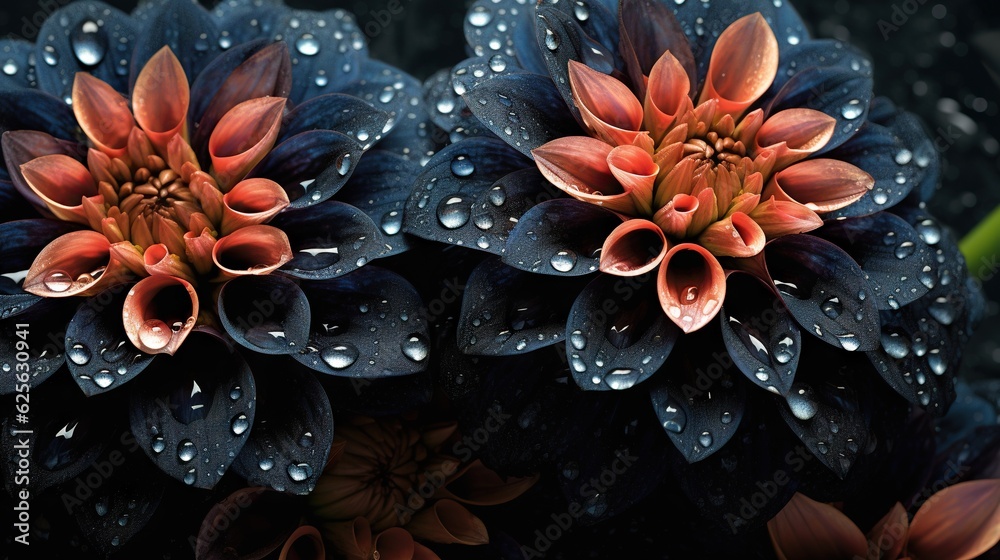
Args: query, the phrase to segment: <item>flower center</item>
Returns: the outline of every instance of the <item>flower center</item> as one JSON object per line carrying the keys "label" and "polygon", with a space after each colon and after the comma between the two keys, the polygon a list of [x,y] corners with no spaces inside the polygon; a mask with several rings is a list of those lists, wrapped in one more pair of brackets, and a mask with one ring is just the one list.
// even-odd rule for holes
{"label": "flower center", "polygon": [[698,137],[690,138],[684,145],[684,156],[700,162],[699,170],[707,166],[714,167],[718,165],[739,163],[748,153],[742,142],[729,136],[721,136],[718,132],[710,131],[702,138]]}
{"label": "flower center", "polygon": [[[161,243],[158,222],[162,218],[180,226],[187,231],[191,214],[202,211],[197,199],[191,191],[187,182],[175,171],[166,166],[162,159],[156,156],[152,156],[147,159],[147,165],[132,171],[130,180],[125,181],[118,187],[116,197],[106,201],[128,216],[131,226],[128,238],[131,242],[144,250],[148,248],[148,242]],[[137,220],[143,220],[150,233],[149,237],[134,234]]]}

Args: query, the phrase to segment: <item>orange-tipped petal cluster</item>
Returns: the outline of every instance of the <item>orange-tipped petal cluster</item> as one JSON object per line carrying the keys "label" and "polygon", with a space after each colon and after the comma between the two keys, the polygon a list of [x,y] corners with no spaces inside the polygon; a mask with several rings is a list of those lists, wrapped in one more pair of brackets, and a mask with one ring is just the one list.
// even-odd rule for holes
{"label": "orange-tipped petal cluster", "polygon": [[56,297],[94,294],[114,284],[139,278],[126,303],[122,318],[130,340],[145,353],[174,353],[199,318],[199,285],[243,275],[270,273],[293,258],[288,236],[266,223],[288,206],[289,199],[281,185],[265,179],[244,177],[269,153],[278,136],[286,99],[268,96],[278,82],[288,79],[287,50],[269,47],[245,63],[255,68],[261,64],[275,75],[260,77],[272,85],[263,95],[234,103],[223,113],[208,139],[211,169],[205,172],[190,144],[187,117],[191,100],[188,80],[180,63],[167,46],[150,58],[137,77],[130,103],[109,85],[85,72],[77,75],[73,88],[73,111],[91,146],[84,163],[27,133],[5,134],[4,142],[9,158],[30,155],[19,162],[26,186],[52,216],[89,227],[91,231],[77,231],[56,239],[37,256],[24,282],[24,289],[37,295]]}
{"label": "orange-tipped petal cluster", "polygon": [[555,186],[574,198],[604,207],[626,219],[605,241],[600,264],[602,271],[626,277],[646,273],[659,266],[659,299],[667,316],[687,333],[702,327],[718,314],[725,295],[725,259],[755,258],[774,238],[813,230],[823,225],[822,215],[854,203],[875,185],[871,175],[844,161],[808,158],[823,148],[833,136],[836,121],[824,113],[808,108],[790,108],[766,117],[763,109],[749,110],[770,87],[778,71],[778,43],[766,20],[757,12],[733,22],[717,39],[700,95],[691,97],[691,76],[675,54],[666,50],[637,87],[641,98],[616,77],[604,74],[571,60],[568,73],[574,101],[590,137],[560,137],[532,151],[539,170]]}

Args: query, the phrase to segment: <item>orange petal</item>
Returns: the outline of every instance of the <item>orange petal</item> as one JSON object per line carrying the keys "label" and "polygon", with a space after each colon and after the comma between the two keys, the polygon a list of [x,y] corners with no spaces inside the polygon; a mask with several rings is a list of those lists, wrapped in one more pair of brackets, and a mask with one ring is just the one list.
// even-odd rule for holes
{"label": "orange petal", "polygon": [[947,558],[955,560],[972,559],[993,548],[1000,540],[1000,478],[962,482],[936,493],[917,511],[910,526],[908,551],[911,556],[918,559]]}
{"label": "orange petal", "polygon": [[603,272],[620,276],[636,276],[647,273],[660,264],[668,250],[668,243],[662,229],[652,222],[642,219],[633,219],[625,222],[614,230],[603,244],[600,260],[600,268]]}
{"label": "orange petal", "polygon": [[169,47],[164,46],[148,60],[137,77],[132,94],[135,118],[159,153],[166,154],[169,141],[176,135],[186,136],[186,117],[190,101],[190,94],[188,81],[182,66]]}
{"label": "orange petal", "polygon": [[271,226],[263,225],[253,225],[238,230],[233,233],[218,240],[213,247],[213,262],[227,275],[235,276],[244,275],[267,275],[288,262],[293,256],[289,240],[284,232]]}
{"label": "orange petal", "polygon": [[165,244],[154,244],[144,250],[143,257],[143,264],[147,273],[151,275],[163,275],[172,276],[186,280],[190,282],[194,282],[194,276],[190,267],[176,254],[171,253]]}
{"label": "orange petal", "polygon": [[20,169],[31,190],[40,197],[50,211],[59,219],[89,225],[81,200],[86,197],[97,197],[102,205],[104,200],[98,193],[98,189],[88,168],[78,161],[66,155],[57,154],[39,157],[21,165]]}
{"label": "orange petal", "polygon": [[110,247],[110,252],[112,257],[120,262],[137,276],[143,277],[148,274],[145,265],[143,254],[138,247],[128,241],[113,243]]}
{"label": "orange petal", "polygon": [[666,255],[660,267],[657,282],[659,301],[667,316],[686,333],[698,330],[714,318],[721,308],[721,304],[724,300],[726,287],[725,274],[717,259],[705,248],[690,242],[673,247]]}
{"label": "orange petal", "polygon": [[772,179],[764,196],[774,196],[780,199],[795,201],[818,213],[826,213],[848,206],[862,197],[874,187],[874,180],[868,173],[853,165],[839,160],[820,158],[799,162],[777,173]]}
{"label": "orange petal", "polygon": [[285,542],[280,552],[278,560],[325,560],[326,554],[324,543],[320,533],[315,527],[309,526],[301,526],[292,533]]}
{"label": "orange petal", "polygon": [[758,205],[761,197],[759,194],[745,193],[734,198],[730,204],[726,215],[730,215],[735,212],[741,212],[748,214],[754,210]]}
{"label": "orange petal", "polygon": [[645,128],[651,131],[654,139],[659,142],[670,128],[678,116],[693,109],[692,101],[688,95],[690,88],[690,80],[684,66],[667,50],[651,69],[648,81],[644,107]]}
{"label": "orange petal", "polygon": [[616,147],[608,154],[608,165],[613,175],[631,197],[637,211],[642,214],[652,215],[652,206],[653,190],[659,170],[648,152],[638,147],[629,145]]}
{"label": "orange petal", "polygon": [[199,203],[203,212],[209,219],[212,223],[217,224],[221,223],[223,212],[223,194],[220,190],[215,180],[209,174],[199,171],[192,174],[189,188]]}
{"label": "orange petal", "polygon": [[146,278],[137,283],[129,292],[125,300],[122,313],[123,323],[127,336],[134,345],[145,353],[152,354],[164,353],[173,355],[193,329],[199,312],[199,300],[194,287],[188,282],[179,278],[163,275],[154,275]]}
{"label": "orange petal", "polygon": [[468,545],[477,545],[489,543],[488,531],[482,521],[457,502],[445,499],[435,502],[431,507],[416,514],[406,527],[413,535],[424,540],[445,544],[458,543]]}
{"label": "orange petal", "polygon": [[760,253],[763,249],[766,241],[764,231],[747,214],[740,212],[734,212],[727,217],[710,225],[698,238],[699,242],[713,254],[719,257],[750,257]]}
{"label": "orange petal", "polygon": [[167,156],[166,160],[171,169],[180,175],[187,182],[190,178],[191,172],[200,170],[200,165],[193,150],[187,141],[180,135],[175,135],[169,141],[167,145]]}
{"label": "orange petal", "polygon": [[280,127],[286,98],[266,97],[248,100],[236,106],[223,116],[212,133],[209,143],[209,151],[213,167],[213,174],[223,192],[247,175],[249,171],[267,155],[276,140]]}
{"label": "orange petal", "polygon": [[699,209],[700,202],[697,197],[687,194],[677,194],[654,215],[654,221],[664,232],[672,237],[683,238],[689,229],[695,213]]}
{"label": "orange petal", "polygon": [[718,111],[737,116],[756,101],[771,85],[776,75],[779,61],[779,47],[773,32],[760,13],[754,13],[743,17],[733,23],[719,36],[712,53],[705,84],[700,100],[718,99]]}
{"label": "orange petal", "polygon": [[628,87],[617,79],[594,70],[581,63],[570,60],[568,72],[574,100],[588,129],[600,138],[615,146],[633,144],[642,131],[643,113],[643,106]]}
{"label": "orange petal", "polygon": [[802,108],[794,108],[781,111],[773,115],[762,124],[755,138],[757,152],[765,148],[775,151],[776,160],[774,170],[781,170],[817,151],[827,144],[835,130],[837,120],[817,110]]}
{"label": "orange petal", "polygon": [[823,226],[823,221],[815,212],[796,202],[788,201],[780,201],[773,196],[752,210],[749,216],[758,224],[769,240],[782,236],[808,232]]}
{"label": "orange petal", "polygon": [[184,234],[185,250],[188,260],[199,274],[207,274],[212,268],[214,263],[213,258],[213,251],[217,240],[209,228],[204,228],[200,234],[196,235],[191,232]]}
{"label": "orange petal", "polygon": [[72,108],[80,127],[95,146],[110,157],[121,157],[125,155],[129,135],[135,124],[132,114],[124,97],[109,85],[87,73],[81,72],[76,74],[72,90]]}
{"label": "orange petal", "polygon": [[358,517],[352,521],[336,523],[331,523],[324,525],[324,535],[332,548],[349,560],[367,560],[371,559],[372,543],[372,536],[369,523],[364,517]]}
{"label": "orange petal", "polygon": [[438,492],[439,497],[446,497],[465,504],[484,506],[498,505],[509,502],[521,495],[533,486],[539,479],[539,475],[523,477],[502,477],[493,470],[488,468],[477,459],[461,471]]}
{"label": "orange petal", "polygon": [[698,163],[694,158],[684,158],[679,163],[672,167],[663,179],[657,184],[654,199],[654,205],[661,208],[674,198],[679,194],[691,194],[693,173]]}
{"label": "orange petal", "polygon": [[372,557],[382,560],[412,560],[414,552],[414,543],[412,535],[403,528],[395,527],[386,530],[377,535],[374,540],[373,552],[375,553]]}
{"label": "orange petal", "polygon": [[286,192],[279,184],[268,179],[256,178],[241,181],[223,196],[223,212],[220,226],[222,235],[226,235],[238,229],[251,225],[265,223],[289,205],[289,200]]}
{"label": "orange petal", "polygon": [[23,290],[44,297],[66,297],[80,295],[92,295],[98,293],[105,288],[124,279],[128,272],[122,264],[112,257],[108,239],[99,232],[84,230],[71,232],[57,238],[44,247],[34,260],[23,282]]}
{"label": "orange petal", "polygon": [[868,560],[895,559],[900,557],[907,543],[909,525],[909,521],[906,509],[897,501],[892,509],[868,532]]}
{"label": "orange petal", "polygon": [[699,202],[695,210],[692,215],[692,219],[687,232],[687,236],[691,237],[699,235],[702,231],[719,218],[718,203],[714,189],[710,188],[705,188],[699,191],[695,195]]}
{"label": "orange petal", "polygon": [[773,547],[780,560],[842,560],[852,558],[865,558],[867,553],[867,542],[864,536],[851,520],[833,506],[815,501],[797,492],[791,500],[767,525]]}
{"label": "orange petal", "polygon": [[574,198],[602,206],[614,211],[630,214],[635,211],[634,202],[615,177],[608,163],[609,156],[614,147],[602,141],[590,137],[574,136],[558,138],[533,150],[532,154],[541,173],[555,186]]}

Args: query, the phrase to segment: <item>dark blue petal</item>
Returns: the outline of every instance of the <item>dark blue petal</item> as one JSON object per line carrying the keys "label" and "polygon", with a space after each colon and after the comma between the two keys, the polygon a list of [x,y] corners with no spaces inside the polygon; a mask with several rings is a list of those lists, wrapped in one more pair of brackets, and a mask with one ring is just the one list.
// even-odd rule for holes
{"label": "dark blue petal", "polygon": [[470,354],[495,356],[525,353],[561,342],[566,334],[566,323],[573,303],[585,284],[585,280],[578,278],[546,278],[543,283],[538,276],[506,266],[497,259],[487,259],[475,269],[467,282],[457,334],[459,349]]}
{"label": "dark blue petal", "polygon": [[[778,70],[773,83],[763,97],[766,100],[770,100],[798,74],[816,68],[839,69],[849,69],[863,79],[870,80],[873,75],[872,65],[867,56],[852,45],[830,39],[814,39],[816,40],[801,41],[798,45],[788,46],[782,49]],[[860,110],[869,111],[868,103],[847,112],[854,115]],[[833,88],[825,88],[817,93],[825,93]]]}
{"label": "dark blue petal", "polygon": [[478,57],[487,57],[497,54],[501,54],[507,57],[516,57],[519,51],[525,50],[525,45],[518,43],[518,32],[524,28],[531,28],[532,22],[533,8],[521,3],[517,0],[477,0],[468,9],[464,23],[464,32],[465,38],[474,55]]}
{"label": "dark blue petal", "polygon": [[869,417],[872,396],[866,393],[863,379],[870,369],[859,354],[849,354],[806,338],[797,379],[779,410],[786,423],[817,459],[841,479],[845,478],[867,445]]}
{"label": "dark blue petal", "polygon": [[914,203],[928,202],[939,187],[941,175],[941,153],[950,145],[940,145],[946,143],[940,134],[932,140],[924,123],[915,114],[905,111],[896,111],[892,116],[880,123],[892,130],[903,149],[896,154],[896,163],[912,158],[912,162],[917,168],[910,197]]}
{"label": "dark blue petal", "polygon": [[[278,32],[278,26],[284,23],[282,18],[289,10],[281,0],[231,0],[216,4],[211,13],[221,32],[219,38],[219,46],[221,50],[226,50],[236,45],[258,39],[274,40]],[[141,11],[150,12],[148,8],[144,9],[145,3],[134,11],[132,16],[138,18]]]}
{"label": "dark blue petal", "polygon": [[620,45],[619,36],[620,31],[617,1],[611,9],[599,0],[590,2],[583,1],[563,2],[556,0],[546,0],[538,3],[541,5],[562,11],[568,18],[576,22],[589,38],[601,46],[606,51],[615,56]]}
{"label": "dark blue petal", "polygon": [[35,43],[20,39],[12,38],[0,40],[0,71],[0,89],[5,89],[21,87],[33,88],[38,86],[37,72],[34,66]]}
{"label": "dark blue petal", "polygon": [[56,238],[78,228],[74,225],[47,219],[32,219],[7,222],[0,225],[0,278],[0,318],[6,318],[23,312],[40,301],[40,297],[23,291],[22,282],[35,258],[46,245]]}
{"label": "dark blue petal", "polygon": [[428,162],[431,157],[448,143],[448,134],[433,122],[428,112],[429,106],[418,104],[396,121],[391,130],[376,147],[380,150],[400,155],[406,159],[422,166]]}
{"label": "dark blue petal", "polygon": [[424,102],[430,117],[436,125],[446,132],[443,141],[450,140],[454,143],[465,137],[493,135],[473,113],[461,95],[467,92],[466,80],[464,76],[457,82],[453,82],[453,73],[448,70],[443,70],[429,77],[424,86]]}
{"label": "dark blue petal", "polygon": [[427,370],[404,376],[372,379],[364,379],[328,376],[323,376],[319,379],[326,389],[332,405],[338,412],[374,416],[380,416],[394,414],[404,414],[430,403],[434,394],[434,378],[436,374],[431,368]]}
{"label": "dark blue petal", "polygon": [[16,130],[38,130],[49,134],[59,139],[75,141],[80,135],[73,112],[67,103],[47,93],[27,88],[0,89],[0,134]]}
{"label": "dark blue petal", "polygon": [[121,11],[102,2],[88,1],[74,2],[51,14],[38,31],[38,39],[35,55],[38,84],[39,88],[61,99],[70,99],[74,79],[77,72],[86,72],[113,86],[118,92],[127,93],[132,50],[141,36],[137,22]]}
{"label": "dark blue petal", "polygon": [[503,259],[506,264],[530,272],[550,275],[569,276],[588,275],[598,270],[601,250],[604,242],[614,229],[622,223],[621,218],[613,212],[596,205],[570,198],[560,198],[541,203],[533,207],[524,214],[510,233]]}
{"label": "dark blue petal", "polygon": [[874,349],[878,344],[879,321],[875,293],[858,264],[844,251],[831,243],[810,235],[794,235],[780,238],[769,243],[764,251],[767,267],[776,290],[788,310],[804,330],[830,344],[851,351],[865,351]]}
{"label": "dark blue petal", "polygon": [[473,247],[482,233],[471,221],[472,208],[475,200],[498,180],[512,172],[533,166],[530,160],[500,140],[487,138],[470,138],[449,146],[431,158],[414,185],[413,191],[406,205],[404,231],[431,240]]}
{"label": "dark blue petal", "polygon": [[189,486],[210,489],[218,483],[246,442],[254,423],[257,393],[250,368],[240,355],[230,350],[222,339],[196,331],[190,334],[175,356],[158,359],[148,368],[140,383],[130,385],[130,425],[136,441],[153,463],[165,474]]}
{"label": "dark blue petal", "polygon": [[521,73],[501,76],[481,83],[463,95],[470,109],[488,129],[529,158],[532,150],[556,138],[581,134],[580,130],[551,79],[541,75]]}
{"label": "dark blue petal", "polygon": [[[378,109],[391,115],[394,124],[412,115],[420,103],[423,95],[422,85],[420,81],[394,67],[375,60],[366,59],[361,62],[361,74],[351,82],[336,89],[337,92],[357,97],[369,103]],[[322,88],[311,95],[327,93],[326,88]]]}
{"label": "dark blue petal", "polygon": [[916,231],[904,220],[885,211],[865,217],[830,221],[814,234],[835,244],[846,251],[860,266],[867,276],[875,294],[877,307],[881,310],[897,309],[923,297],[937,282],[937,265],[931,248],[921,241]]}
{"label": "dark blue petal", "polygon": [[620,55],[624,58],[625,70],[637,92],[645,92],[644,77],[649,75],[652,68],[665,52],[669,51],[681,64],[688,73],[692,92],[697,92],[697,75],[694,58],[687,40],[676,18],[665,2],[657,0],[627,0],[622,2],[620,15],[621,23]]}
{"label": "dark blue petal", "polygon": [[308,327],[310,315],[309,303],[304,294],[294,282],[279,275],[245,276],[228,281],[222,288],[218,297],[218,313],[220,321],[228,334],[239,344],[255,352],[263,354],[290,354],[300,351],[308,341]]}
{"label": "dark blue petal", "polygon": [[0,394],[12,394],[23,384],[33,388],[39,386],[65,365],[64,342],[62,338],[66,325],[74,311],[74,301],[54,299],[50,298],[37,303],[14,317],[0,321],[0,363],[7,366],[4,370],[5,375],[0,380]]}
{"label": "dark blue petal", "polygon": [[414,182],[421,169],[418,163],[399,155],[379,149],[368,153],[363,157],[346,185],[337,195],[337,199],[361,210],[379,227],[384,251],[380,256],[387,257],[406,251],[412,243],[402,231],[404,205]]}
{"label": "dark blue petal", "polygon": [[293,356],[299,362],[321,373],[352,378],[376,378],[406,375],[422,371],[428,366],[429,347],[428,328],[423,305],[417,292],[406,280],[392,272],[371,266],[365,266],[347,275],[329,280],[302,283],[302,288],[309,299],[312,314],[310,342],[302,352]]}
{"label": "dark blue petal", "polygon": [[258,377],[257,406],[258,421],[254,424],[248,440],[233,465],[233,470],[245,479],[250,486],[269,487],[279,491],[302,495],[312,491],[327,462],[333,439],[334,422],[328,397],[312,374],[285,367],[281,362],[286,357],[267,357],[260,360]]}
{"label": "dark blue petal", "polygon": [[328,200],[346,183],[364,150],[362,146],[352,138],[338,132],[327,130],[313,130],[296,135],[275,146],[262,161],[250,172],[249,176],[268,178],[282,185],[291,201],[290,208],[304,208]]}
{"label": "dark blue petal", "polygon": [[325,93],[342,92],[345,85],[353,81],[370,77],[373,73],[367,57],[367,46],[365,39],[350,13],[342,9],[334,9],[321,12],[302,10],[286,10],[275,30],[275,39],[279,36],[288,43],[293,65],[293,88],[290,100],[299,103]]}
{"label": "dark blue petal", "polygon": [[662,426],[675,446],[689,463],[701,461],[723,448],[736,432],[743,418],[746,399],[746,385],[737,372],[732,371],[733,362],[721,343],[721,335],[713,322],[701,330],[683,337],[658,376],[656,385],[649,390],[652,404]]}
{"label": "dark blue petal", "polygon": [[122,319],[123,304],[131,285],[121,284],[109,288],[96,296],[89,298],[81,304],[67,326],[65,336],[66,362],[75,382],[88,397],[111,391],[132,380],[149,366],[155,356],[143,353],[132,344],[125,331]]}
{"label": "dark blue petal", "polygon": [[580,122],[579,112],[574,103],[568,74],[570,60],[580,62],[602,73],[610,74],[615,68],[613,54],[618,46],[607,49],[589,37],[573,19],[558,9],[546,7],[539,7],[536,12],[535,36],[550,76],[556,87],[575,118]]}
{"label": "dark blue petal", "polygon": [[527,168],[509,174],[500,179],[489,189],[479,195],[472,207],[472,221],[482,234],[476,241],[477,248],[501,255],[506,252],[508,237],[528,210],[539,204],[557,198],[563,198],[562,193],[543,177],[536,168]]}
{"label": "dark blue petal", "polygon": [[300,133],[318,129],[336,131],[355,138],[366,147],[379,141],[384,133],[390,128],[390,115],[373,107],[368,103],[356,97],[340,94],[326,94],[307,100],[285,115],[278,143]]}
{"label": "dark blue petal", "polygon": [[215,20],[197,3],[186,0],[159,3],[143,16],[143,33],[139,34],[134,47],[129,85],[129,92],[131,92],[139,73],[150,58],[164,46],[168,46],[180,62],[185,71],[189,81],[199,74],[220,52],[219,40],[220,31]]}
{"label": "dark blue petal", "polygon": [[567,344],[566,349],[572,374],[578,386],[585,390],[624,390],[644,381],[659,369],[667,359],[681,331],[664,314],[656,294],[656,271],[641,276],[625,278],[602,274],[587,286],[575,301],[566,325]]}
{"label": "dark blue petal", "polygon": [[72,513],[88,541],[106,557],[115,554],[132,541],[152,521],[165,494],[168,485],[149,482],[158,475],[152,466],[145,462],[131,461],[125,468],[121,453],[130,449],[119,446],[127,441],[126,436],[122,436],[118,446],[114,447],[95,461],[87,478],[93,479],[91,473],[101,475],[101,482]]}
{"label": "dark blue petal", "polygon": [[287,233],[295,257],[280,269],[287,274],[301,279],[320,280],[337,277],[352,271],[383,254],[385,246],[378,228],[368,215],[351,205],[335,201],[328,201],[309,208],[284,212],[278,215],[270,224]]}
{"label": "dark blue petal", "polygon": [[736,272],[728,276],[725,303],[719,316],[722,336],[729,354],[739,369],[752,383],[777,394],[786,395],[794,379],[801,351],[801,332],[786,308],[761,282],[751,275]]}

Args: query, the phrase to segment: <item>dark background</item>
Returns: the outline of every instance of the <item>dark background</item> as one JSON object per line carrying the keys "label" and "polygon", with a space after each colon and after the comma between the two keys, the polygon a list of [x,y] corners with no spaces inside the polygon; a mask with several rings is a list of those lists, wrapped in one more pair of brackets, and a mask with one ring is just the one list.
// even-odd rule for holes
{"label": "dark background", "polygon": [[[941,188],[931,205],[931,211],[962,236],[1000,203],[1000,117],[1000,8],[994,0],[952,0],[804,1],[793,1],[816,36],[847,40],[869,53],[874,63],[876,92],[920,115],[939,145],[945,163]],[[468,1],[460,0],[289,0],[293,7],[320,10],[340,7],[353,11],[361,28],[380,31],[369,38],[373,55],[422,78],[465,57],[462,21]],[[971,376],[995,376],[1000,359],[1000,271],[993,271],[998,277],[986,283],[988,302],[985,318],[968,351],[964,370]],[[0,35],[20,34],[24,21],[46,6],[64,5],[68,0],[39,0],[0,7]],[[107,0],[109,4],[129,12],[136,0]],[[989,263],[972,263],[975,271]]]}

